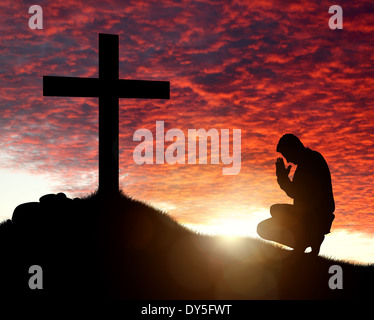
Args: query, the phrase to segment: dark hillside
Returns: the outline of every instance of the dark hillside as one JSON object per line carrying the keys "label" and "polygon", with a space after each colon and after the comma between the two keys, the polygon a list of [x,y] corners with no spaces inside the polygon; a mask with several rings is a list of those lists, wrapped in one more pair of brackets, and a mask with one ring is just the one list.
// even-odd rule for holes
{"label": "dark hillside", "polygon": [[[96,297],[135,299],[349,299],[369,298],[364,294],[370,289],[374,279],[374,266],[364,267],[307,255],[295,256],[290,252],[256,239],[240,238],[228,242],[220,238],[197,234],[183,227],[166,214],[143,203],[120,194],[110,198],[95,194],[83,199],[68,199],[63,194],[43,196],[39,202],[24,204],[17,207],[12,219],[0,224],[1,268],[1,293],[5,296],[43,297],[62,296],[78,299]],[[30,276],[28,272],[30,265],[40,265],[43,270],[43,290],[30,290],[28,284]],[[343,290],[331,290],[327,284],[332,275],[328,273],[329,267],[337,264],[343,268]]]}

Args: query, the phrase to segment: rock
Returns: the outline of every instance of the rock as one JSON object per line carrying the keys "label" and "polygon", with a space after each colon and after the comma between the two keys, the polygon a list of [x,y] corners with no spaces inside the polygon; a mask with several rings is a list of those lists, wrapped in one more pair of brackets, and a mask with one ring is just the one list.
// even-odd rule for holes
{"label": "rock", "polygon": [[17,206],[14,211],[12,217],[12,222],[16,225],[26,226],[35,223],[35,220],[39,220],[40,218],[40,203],[38,202],[28,202],[30,203],[25,203]]}
{"label": "rock", "polygon": [[66,197],[67,196],[63,193],[58,193],[57,195],[55,194],[48,194],[43,196],[39,199],[40,203],[44,205],[45,204],[56,204],[56,202],[62,202],[70,199]]}

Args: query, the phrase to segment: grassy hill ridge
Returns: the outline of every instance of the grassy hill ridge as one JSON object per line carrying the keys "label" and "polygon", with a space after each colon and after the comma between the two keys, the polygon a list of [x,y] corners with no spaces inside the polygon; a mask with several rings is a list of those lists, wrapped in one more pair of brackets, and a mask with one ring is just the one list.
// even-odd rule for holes
{"label": "grassy hill ridge", "polygon": [[[39,202],[25,204],[16,208],[11,221],[3,222],[0,226],[0,242],[2,255],[1,272],[1,295],[35,297],[64,296],[76,298],[102,297],[128,299],[357,299],[366,298],[374,279],[374,266],[365,267],[308,255],[296,256],[291,252],[257,239],[241,238],[231,242],[223,241],[221,237],[197,234],[181,225],[168,215],[142,202],[120,194],[109,197],[96,193],[81,199],[67,199],[63,194],[43,196]],[[43,268],[43,290],[30,290],[28,286],[29,275],[28,268],[36,264]],[[343,290],[331,290],[327,284],[331,276],[328,271],[331,265],[340,265],[343,270]]]}

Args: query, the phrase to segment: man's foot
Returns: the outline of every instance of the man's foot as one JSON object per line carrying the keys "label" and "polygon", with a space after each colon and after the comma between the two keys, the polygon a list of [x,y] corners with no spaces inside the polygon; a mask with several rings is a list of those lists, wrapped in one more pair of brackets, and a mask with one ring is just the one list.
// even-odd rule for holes
{"label": "man's foot", "polygon": [[324,240],[325,236],[323,235],[321,236],[320,236],[314,240],[311,246],[312,250],[311,254],[315,256],[319,256],[317,255],[319,254],[321,245]]}

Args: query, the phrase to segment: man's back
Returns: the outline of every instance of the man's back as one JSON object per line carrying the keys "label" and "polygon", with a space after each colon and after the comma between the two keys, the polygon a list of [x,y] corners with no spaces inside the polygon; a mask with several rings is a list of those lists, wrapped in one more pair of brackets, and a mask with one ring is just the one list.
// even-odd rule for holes
{"label": "man's back", "polygon": [[295,172],[293,180],[294,196],[293,195],[295,208],[303,212],[313,212],[313,214],[320,214],[333,213],[335,209],[330,172],[327,163],[321,154],[308,148],[306,148],[303,156]]}

